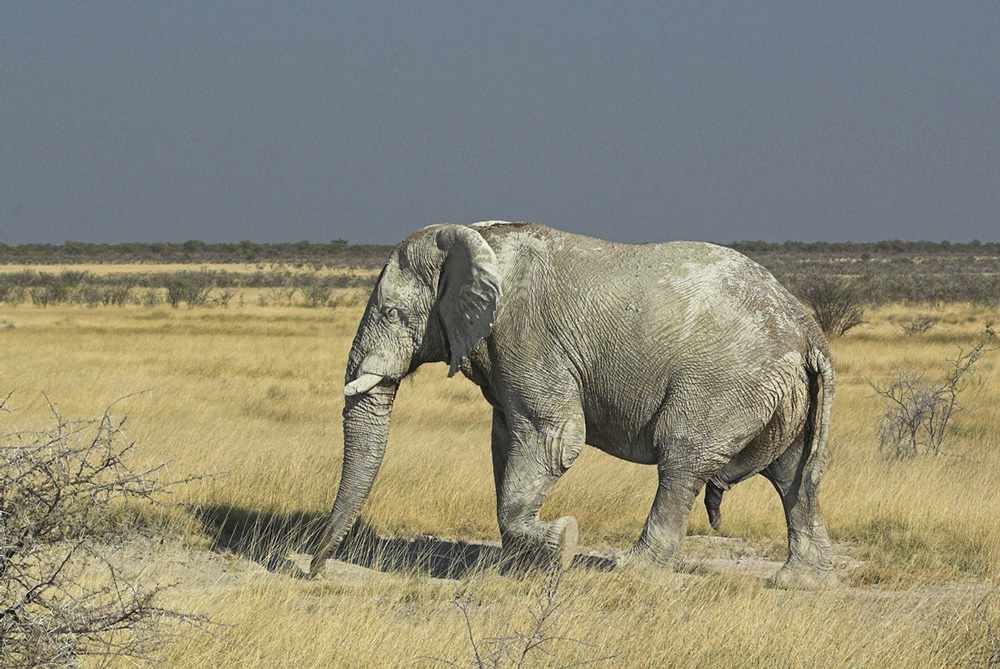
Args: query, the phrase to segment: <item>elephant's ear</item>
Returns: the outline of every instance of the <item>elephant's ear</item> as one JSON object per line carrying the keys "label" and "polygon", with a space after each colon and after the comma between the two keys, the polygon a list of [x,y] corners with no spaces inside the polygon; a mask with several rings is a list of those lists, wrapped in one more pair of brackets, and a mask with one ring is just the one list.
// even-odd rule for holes
{"label": "elephant's ear", "polygon": [[495,254],[480,234],[471,228],[450,224],[436,234],[437,247],[445,254],[439,282],[439,312],[445,328],[451,355],[449,377],[453,376],[459,369],[462,360],[481,339],[487,337],[492,329],[497,302],[501,294],[500,277]]}

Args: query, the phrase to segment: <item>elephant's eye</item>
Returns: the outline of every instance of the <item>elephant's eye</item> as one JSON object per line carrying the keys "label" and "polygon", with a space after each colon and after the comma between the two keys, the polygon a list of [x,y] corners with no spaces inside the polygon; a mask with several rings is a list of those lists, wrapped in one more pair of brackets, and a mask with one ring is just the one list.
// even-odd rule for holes
{"label": "elephant's eye", "polygon": [[384,307],[382,311],[384,317],[388,322],[393,323],[399,322],[400,318],[399,312],[396,308],[392,307]]}

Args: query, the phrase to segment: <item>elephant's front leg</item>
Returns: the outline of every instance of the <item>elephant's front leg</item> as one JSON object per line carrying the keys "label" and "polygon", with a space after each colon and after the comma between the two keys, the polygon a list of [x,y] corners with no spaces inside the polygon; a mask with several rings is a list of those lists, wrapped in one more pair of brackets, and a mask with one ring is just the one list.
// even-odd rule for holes
{"label": "elephant's front leg", "polygon": [[[539,512],[548,494],[579,453],[583,444],[583,437],[574,420],[551,423],[547,421],[531,421],[516,417],[509,418],[498,410],[494,410],[492,434],[492,451],[497,501],[497,514],[505,560],[510,567],[521,568],[535,566],[569,566],[576,552],[578,533],[576,518],[565,516],[552,521],[540,521]],[[543,428],[535,427],[540,422]]]}

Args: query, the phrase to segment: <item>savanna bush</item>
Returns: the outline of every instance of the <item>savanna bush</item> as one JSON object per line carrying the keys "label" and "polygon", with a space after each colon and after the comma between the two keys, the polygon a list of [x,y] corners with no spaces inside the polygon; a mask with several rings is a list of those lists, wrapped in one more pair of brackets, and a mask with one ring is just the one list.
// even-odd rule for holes
{"label": "savanna bush", "polygon": [[307,300],[310,306],[315,307],[325,306],[330,300],[333,290],[330,282],[324,278],[317,278],[314,282],[307,286],[303,287],[303,293]]}
{"label": "savanna bush", "polygon": [[189,308],[203,305],[207,302],[210,292],[215,285],[216,273],[208,270],[186,271],[168,275],[165,284],[167,301],[172,308],[177,308],[181,302],[185,302]]}
{"label": "savanna bush", "polygon": [[958,357],[948,361],[950,366],[943,380],[935,382],[925,380],[925,371],[914,372],[895,367],[893,377],[887,381],[878,383],[868,380],[869,385],[883,401],[885,409],[878,425],[880,452],[886,457],[903,460],[922,454],[943,454],[953,417],[964,409],[958,398],[964,389],[968,377],[975,373],[975,366],[984,354],[997,348],[991,323],[987,323],[983,333],[975,345],[967,351],[960,347]]}
{"label": "savanna bush", "polygon": [[842,335],[864,322],[864,310],[867,299],[862,281],[855,277],[842,277],[833,275],[807,274],[797,281],[797,291],[804,303],[811,308],[818,324],[826,335]]}
{"label": "savanna bush", "polygon": [[[0,666],[60,666],[76,664],[81,658],[143,657],[166,641],[171,623],[202,623],[203,619],[157,606],[155,600],[161,588],[148,588],[121,573],[103,547],[117,545],[134,528],[125,509],[132,502],[160,504],[160,497],[185,480],[169,480],[164,466],[132,465],[134,443],[124,438],[125,418],[114,418],[107,410],[96,420],[66,421],[51,402],[52,423],[43,429],[22,431],[5,423],[0,438]],[[9,394],[0,401],[0,414],[9,415]]]}
{"label": "savanna bush", "polygon": [[924,334],[934,327],[941,319],[927,315],[920,315],[900,323],[900,327],[905,335],[914,336]]}

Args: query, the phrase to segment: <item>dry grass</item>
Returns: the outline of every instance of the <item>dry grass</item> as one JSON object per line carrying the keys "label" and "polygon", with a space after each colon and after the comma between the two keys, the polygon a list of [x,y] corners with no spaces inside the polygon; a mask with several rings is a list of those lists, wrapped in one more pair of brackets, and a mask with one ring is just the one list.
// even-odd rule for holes
{"label": "dry grass", "polygon": [[[898,326],[918,311],[893,305],[868,316],[869,323],[832,343],[839,377],[829,464],[821,498],[837,551],[865,562],[841,572],[847,587],[821,594],[764,590],[760,577],[743,573],[612,573],[571,569],[559,592],[565,601],[551,634],[571,639],[546,646],[553,655],[535,654],[532,666],[559,666],[615,653],[618,666],[946,666],[999,662],[996,582],[1000,576],[1000,423],[1000,352],[985,356],[962,399],[971,411],[959,415],[947,456],[892,463],[878,456],[876,425],[882,410],[867,382],[891,374],[893,363],[942,375],[961,345],[967,348],[997,311],[965,306],[934,311],[940,322],[927,334],[904,338]],[[44,420],[46,392],[67,416],[88,416],[120,396],[151,387],[153,397],[128,400],[129,426],[143,458],[170,461],[174,475],[224,469],[229,475],[182,491],[186,500],[241,518],[303,517],[329,510],[336,491],[342,448],[340,419],[344,365],[362,308],[310,309],[259,305],[248,299],[246,306],[223,309],[12,307],[0,308],[0,371],[19,411],[3,419],[25,425]],[[467,665],[473,658],[456,596],[464,596],[476,638],[503,637],[528,628],[543,578],[512,579],[489,572],[470,574],[457,583],[415,574],[352,571],[309,582],[267,572],[239,556],[214,554],[207,564],[190,538],[185,552],[146,555],[143,575],[152,582],[179,582],[166,603],[233,624],[217,635],[180,640],[163,659],[169,666],[444,666],[428,657]],[[399,390],[386,460],[364,513],[383,536],[406,537],[424,535],[497,541],[489,447],[489,408],[473,385],[435,365],[421,370]],[[630,465],[588,448],[549,499],[542,516],[576,515],[583,545],[597,549],[626,547],[639,535],[655,486],[654,468]],[[725,496],[723,535],[744,537],[760,556],[780,560],[784,553],[784,523],[775,492],[762,479],[745,482]],[[691,534],[711,533],[700,502],[692,513]]]}

